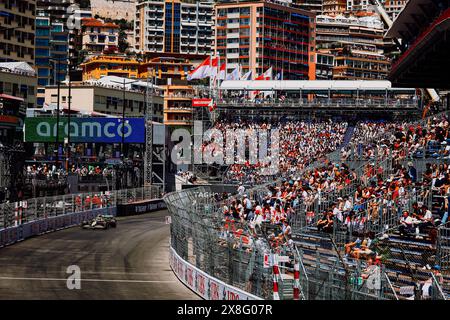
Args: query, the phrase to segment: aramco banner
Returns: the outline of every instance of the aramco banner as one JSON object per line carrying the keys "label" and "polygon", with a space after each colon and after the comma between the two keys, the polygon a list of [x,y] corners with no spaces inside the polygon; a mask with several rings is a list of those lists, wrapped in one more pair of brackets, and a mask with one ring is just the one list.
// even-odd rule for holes
{"label": "aramco banner", "polygon": [[[122,128],[124,129],[123,134],[125,143],[145,143],[145,122],[143,118],[125,118],[125,124],[122,123],[122,118],[103,118],[97,117],[83,118],[71,117],[70,122],[70,140],[74,143],[85,142],[108,143],[122,143]],[[67,117],[60,117],[59,122],[59,131],[57,127],[56,117],[30,117],[25,119],[25,123],[24,134],[26,142],[55,142],[57,133],[58,130],[58,142],[62,142],[68,136],[69,128]]]}

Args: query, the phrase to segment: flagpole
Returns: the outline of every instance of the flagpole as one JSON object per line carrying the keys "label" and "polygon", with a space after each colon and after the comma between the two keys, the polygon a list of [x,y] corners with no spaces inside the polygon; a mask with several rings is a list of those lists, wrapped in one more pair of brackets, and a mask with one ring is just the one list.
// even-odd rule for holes
{"label": "flagpole", "polygon": [[[218,52],[216,53],[218,61],[218,64],[217,69],[218,67],[217,75],[218,73],[217,80],[217,87],[218,97],[216,98],[220,99],[221,97],[220,82],[221,74],[221,65],[220,56],[220,52]],[[226,75],[226,68],[224,74]]]}
{"label": "flagpole", "polygon": [[[209,95],[211,99],[212,97],[212,76],[210,73],[209,80]],[[211,68],[208,70],[211,70],[212,66],[212,51],[210,54],[209,67]]]}

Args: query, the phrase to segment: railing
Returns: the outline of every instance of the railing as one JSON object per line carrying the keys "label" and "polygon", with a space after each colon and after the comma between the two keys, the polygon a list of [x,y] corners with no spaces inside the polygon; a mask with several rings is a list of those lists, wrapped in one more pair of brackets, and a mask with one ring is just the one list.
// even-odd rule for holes
{"label": "railing", "polygon": [[193,188],[166,195],[164,199],[172,216],[171,231],[171,246],[181,258],[205,272],[209,275],[230,285],[265,299],[270,299],[272,292],[272,280],[270,268],[264,268],[264,256],[270,249],[265,242],[255,241],[262,238],[256,238],[246,224],[232,219],[225,219],[219,209],[221,204],[215,200],[210,188],[204,187]]}
{"label": "railing", "polygon": [[119,204],[124,204],[143,200],[161,198],[161,193],[160,188],[156,186],[145,187],[104,192],[80,193],[58,196],[34,198],[22,201],[11,203],[4,203],[0,204],[0,230],[44,218],[96,209],[116,206]]}
{"label": "railing", "polygon": [[439,227],[438,230],[437,256],[438,262],[442,269],[449,269],[450,267],[450,222],[448,222],[444,225]]}
{"label": "railing", "polygon": [[347,100],[325,99],[319,100],[297,99],[287,99],[283,100],[277,99],[265,99],[259,100],[257,99],[253,101],[242,98],[224,98],[217,101],[218,107],[236,108],[257,106],[266,107],[277,107],[284,108],[288,107],[297,108],[316,108],[320,107],[329,108],[336,108],[349,107],[371,109],[385,109],[386,107],[403,108],[417,108],[418,102],[412,99],[404,100],[387,100],[371,101],[367,99],[354,100]]}

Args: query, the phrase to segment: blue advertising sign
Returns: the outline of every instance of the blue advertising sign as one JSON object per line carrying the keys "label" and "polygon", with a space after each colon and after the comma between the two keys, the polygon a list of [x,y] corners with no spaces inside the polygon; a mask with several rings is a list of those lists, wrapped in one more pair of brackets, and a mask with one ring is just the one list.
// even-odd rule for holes
{"label": "blue advertising sign", "polygon": [[[122,118],[102,118],[98,117],[90,118],[81,118],[71,117],[70,124],[70,141],[73,143],[85,143],[89,142],[98,143],[122,143],[122,129],[124,129],[123,134],[125,143],[145,143],[145,122],[143,118],[125,118],[125,124],[122,123]],[[30,117],[25,119],[24,134],[25,138],[25,142],[55,142],[58,130],[58,141],[63,143],[69,132],[69,127],[67,117],[60,117],[59,124],[59,128],[57,131],[57,123],[55,117]]]}

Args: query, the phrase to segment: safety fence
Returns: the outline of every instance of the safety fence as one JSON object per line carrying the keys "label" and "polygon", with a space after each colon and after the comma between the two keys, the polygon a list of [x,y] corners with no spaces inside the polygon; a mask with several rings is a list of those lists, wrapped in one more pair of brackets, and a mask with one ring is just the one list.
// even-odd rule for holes
{"label": "safety fence", "polygon": [[181,191],[166,195],[164,199],[171,214],[171,246],[180,258],[206,273],[210,276],[236,288],[265,299],[270,299],[272,292],[272,279],[270,270],[265,265],[264,261],[269,249],[268,244],[255,237],[246,224],[238,221],[225,221],[219,209],[220,204],[215,199],[209,188],[205,187],[200,187]]}
{"label": "safety fence", "polygon": [[[324,251],[308,252],[282,236],[280,225],[268,222],[255,225],[237,220],[225,218],[221,209],[230,200],[218,201],[206,186],[166,195],[164,199],[172,216],[171,231],[171,246],[180,258],[213,278],[246,292],[264,299],[388,299],[394,294],[381,268],[372,275],[376,267],[361,261],[348,265],[343,261],[335,244]],[[249,189],[248,197],[256,201],[262,201],[264,188]]]}
{"label": "safety fence", "polygon": [[160,198],[161,194],[160,188],[156,186],[150,186],[138,188],[118,190],[102,192],[82,193],[77,193],[59,196],[35,198],[17,202],[0,204],[0,230],[18,226],[22,224],[52,217],[104,208],[117,207],[117,205],[129,203],[144,200]]}
{"label": "safety fence", "polygon": [[438,228],[438,235],[437,240],[438,238],[437,249],[438,254],[437,258],[439,265],[444,269],[449,269],[450,267],[450,222],[448,222],[442,226]]}

